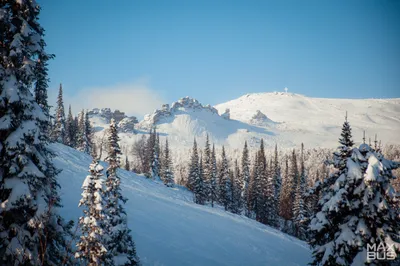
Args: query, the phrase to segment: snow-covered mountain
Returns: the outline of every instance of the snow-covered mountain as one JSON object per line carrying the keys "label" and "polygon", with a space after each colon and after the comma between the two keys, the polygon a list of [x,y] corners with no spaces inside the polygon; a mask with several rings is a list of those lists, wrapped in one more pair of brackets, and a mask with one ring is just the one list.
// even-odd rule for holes
{"label": "snow-covered mountain", "polygon": [[[119,169],[118,174],[121,178],[122,193],[129,199],[125,206],[128,217],[128,224],[132,231],[138,254],[143,265],[269,265],[306,265],[311,259],[310,251],[305,243],[253,220],[226,212],[221,209],[204,206],[193,203],[192,193],[182,187],[168,188],[160,183],[149,180],[142,176]],[[65,219],[77,221],[82,212],[78,205],[82,193],[81,186],[88,173],[88,168],[92,158],[88,155],[80,152],[61,144],[52,144],[51,148],[57,155],[54,160],[56,167],[63,170],[58,177],[61,188],[60,194],[64,207],[60,210]]]}
{"label": "snow-covered mountain", "polygon": [[[186,150],[192,146],[194,136],[202,146],[208,133],[211,139],[217,146],[223,144],[232,149],[241,149],[246,139],[250,146],[258,146],[260,139],[264,139],[267,147],[272,147],[276,143],[282,148],[298,147],[302,141],[306,147],[317,147],[336,148],[340,130],[347,110],[349,120],[352,127],[354,140],[358,143],[362,142],[363,131],[366,130],[367,142],[369,136],[373,139],[376,133],[383,144],[390,143],[400,143],[400,99],[335,99],[313,98],[291,93],[272,92],[274,93],[258,93],[248,94],[234,100],[214,106],[204,106],[196,100],[188,97],[183,98],[171,105],[166,104],[151,114],[146,115],[142,121],[135,125],[137,135],[128,130],[121,134],[122,146],[130,146],[134,140],[138,139],[154,125],[155,125],[162,138],[168,136],[171,146]],[[92,121],[99,129],[106,128],[105,120],[93,115]]]}

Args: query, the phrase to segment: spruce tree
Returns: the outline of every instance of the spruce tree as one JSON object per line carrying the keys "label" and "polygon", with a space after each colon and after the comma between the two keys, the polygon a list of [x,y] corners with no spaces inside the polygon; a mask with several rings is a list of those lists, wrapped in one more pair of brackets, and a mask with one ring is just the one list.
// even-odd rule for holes
{"label": "spruce tree", "polygon": [[292,207],[291,192],[292,190],[291,179],[289,175],[289,167],[288,158],[289,157],[285,156],[285,165],[283,177],[282,182],[282,189],[280,195],[279,201],[280,201],[279,205],[280,207],[279,211],[281,218],[282,216],[285,220],[289,220],[291,219]]}
{"label": "spruce tree", "polygon": [[130,171],[130,165],[129,160],[127,155],[125,158],[125,163],[124,167],[126,171]]}
{"label": "spruce tree", "polygon": [[247,141],[245,141],[245,142],[242,154],[241,166],[242,170],[241,175],[241,180],[242,184],[241,191],[241,204],[245,211],[245,215],[249,217],[250,215],[248,204],[247,204],[249,196],[249,192],[250,172],[250,168],[249,153],[247,145]]}
{"label": "spruce tree", "polygon": [[294,222],[296,230],[295,233],[297,237],[305,241],[307,236],[307,226],[308,220],[307,218],[305,202],[304,203],[306,188],[306,175],[304,163],[304,146],[302,143],[301,148],[301,163],[300,176],[299,183],[296,190],[295,199],[293,206],[293,210]]}
{"label": "spruce tree", "polygon": [[209,185],[210,193],[210,200],[212,208],[214,206],[214,202],[217,202],[218,200],[219,189],[218,184],[218,177],[217,162],[216,157],[215,148],[214,144],[213,144],[211,156],[211,167],[210,186]]}
{"label": "spruce tree", "polygon": [[123,206],[123,204],[128,200],[122,196],[120,185],[120,179],[117,173],[117,170],[120,166],[119,157],[121,153],[117,128],[114,118],[112,119],[108,130],[107,143],[107,151],[108,155],[105,161],[109,163],[106,173],[107,177],[106,182],[106,204],[107,224],[106,230],[107,236],[106,244],[107,254],[107,264],[112,265],[138,265],[138,260],[134,243],[130,234],[130,230],[127,225],[127,216]]}
{"label": "spruce tree", "polygon": [[76,127],[74,118],[72,114],[71,105],[69,105],[68,116],[67,115],[66,126],[66,145],[67,145],[74,148],[76,147],[77,137],[77,129]]}
{"label": "spruce tree", "polygon": [[148,179],[153,177],[153,168],[154,154],[156,142],[156,129],[151,128],[149,132],[149,136],[147,139],[145,152],[144,159],[144,172]]}
{"label": "spruce tree", "polygon": [[169,187],[173,187],[174,185],[174,175],[172,167],[172,162],[170,154],[168,139],[166,139],[165,144],[165,146],[163,154],[162,164],[161,173],[162,179],[165,185]]}
{"label": "spruce tree", "polygon": [[256,220],[260,222],[265,223],[266,215],[265,203],[265,199],[267,184],[267,179],[266,174],[267,166],[264,147],[264,142],[261,138],[260,148],[257,154],[257,158],[253,180],[254,184],[253,190],[254,196],[254,201],[255,205],[254,210],[256,216]]}
{"label": "spruce tree", "polygon": [[257,187],[256,185],[258,177],[258,150],[255,154],[254,161],[252,167],[252,171],[250,177],[248,193],[247,206],[250,218],[255,218],[256,211],[257,207]]}
{"label": "spruce tree", "polygon": [[203,169],[203,160],[201,155],[200,158],[198,169],[198,175],[197,173],[196,178],[194,181],[194,189],[195,203],[199,204],[204,205],[206,198],[204,186],[204,182],[203,175],[204,174]]}
{"label": "spruce tree", "polygon": [[207,133],[206,140],[204,151],[203,171],[204,189],[204,190],[206,198],[207,201],[211,201],[211,189],[212,169],[212,156],[211,152],[209,139],[209,135]]}
{"label": "spruce tree", "polygon": [[160,180],[160,150],[159,133],[158,135],[154,129],[154,141],[151,166],[151,177],[156,180]]}
{"label": "spruce tree", "polygon": [[[313,248],[313,265],[363,265],[359,262],[366,259],[365,244],[362,237],[374,234],[371,236],[379,236],[380,232],[371,232],[369,227],[366,223],[366,217],[363,217],[363,207],[369,208],[369,197],[376,199],[373,191],[370,195],[363,176],[362,165],[364,158],[353,146],[354,144],[351,137],[351,129],[346,117],[342,130],[341,137],[339,140],[340,145],[337,152],[334,153],[334,166],[337,170],[325,180],[318,189],[322,192],[322,197],[319,203],[319,212],[311,219],[310,228],[312,235],[310,243]],[[368,216],[376,218],[377,212],[376,208]],[[378,199],[374,208],[379,207],[381,200]],[[386,228],[385,224],[378,224],[375,226]],[[374,241],[379,239],[373,238]]]}
{"label": "spruce tree", "polygon": [[88,112],[85,113],[83,109],[79,116],[78,129],[77,148],[80,152],[81,151],[90,155],[92,152],[92,130],[89,119]]}
{"label": "spruce tree", "polygon": [[280,201],[280,197],[282,182],[281,171],[279,163],[278,152],[277,143],[275,146],[274,156],[273,167],[273,173],[275,186],[275,190],[276,208],[276,213],[278,214],[280,209],[280,205],[279,207]]}
{"label": "spruce tree", "polygon": [[66,144],[66,138],[65,119],[65,115],[63,99],[63,93],[62,84],[60,84],[57,100],[56,112],[55,114],[53,131],[52,132],[52,140],[63,144]]}
{"label": "spruce tree", "polygon": [[188,189],[194,192],[195,186],[195,182],[198,178],[199,172],[199,158],[197,148],[197,143],[195,138],[194,141],[189,166],[189,171],[187,181],[187,185]]}
{"label": "spruce tree", "polygon": [[277,219],[278,221],[277,212],[277,201],[275,197],[275,191],[276,187],[275,180],[274,165],[272,160],[271,158],[268,169],[266,169],[266,177],[265,198],[264,204],[265,212],[265,223],[271,226],[277,226]]}
{"label": "spruce tree", "polygon": [[77,244],[78,249],[75,255],[76,258],[86,265],[90,265],[92,266],[104,264],[107,252],[106,245],[106,238],[105,238],[107,223],[106,215],[104,210],[105,204],[105,200],[103,199],[104,191],[104,187],[103,180],[101,179],[103,168],[97,161],[93,161],[89,168],[89,174],[86,178],[82,186],[83,189],[82,198],[79,203],[79,207],[83,206],[86,208],[83,210],[84,216],[79,218],[79,222],[81,233],[80,239]]}
{"label": "spruce tree", "polygon": [[221,162],[221,166],[219,174],[219,199],[220,203],[224,206],[225,210],[228,210],[228,208],[230,201],[230,194],[229,196],[230,190],[230,181],[229,172],[228,161],[226,155],[224,146],[222,147]]}
{"label": "spruce tree", "polygon": [[41,126],[40,128],[41,132],[48,136],[50,135],[51,129],[50,123],[51,119],[50,111],[50,107],[48,103],[48,96],[47,91],[49,79],[48,76],[48,71],[47,64],[48,60],[54,58],[54,55],[45,53],[43,50],[38,56],[38,59],[35,70],[36,81],[34,89],[34,95],[36,103],[39,105],[43,112],[46,117],[46,121],[41,122]]}
{"label": "spruce tree", "polygon": [[241,194],[243,185],[241,181],[241,175],[238,162],[239,161],[235,160],[234,169],[234,171],[232,171],[231,182],[231,211],[236,214],[241,214],[243,205],[242,204],[242,196]]}
{"label": "spruce tree", "polygon": [[295,199],[296,201],[296,194],[298,189],[299,179],[299,174],[297,162],[297,158],[296,154],[295,149],[293,149],[290,162],[289,175],[290,180],[291,184],[291,188],[290,199],[292,203],[292,207],[290,215],[290,219],[293,219],[294,217],[294,208],[293,210]]}
{"label": "spruce tree", "polygon": [[[1,56],[0,65],[0,203],[0,264],[5,265],[56,265],[60,263],[60,257],[68,258],[65,248],[66,242],[65,235],[68,227],[57,213],[60,202],[56,177],[58,171],[54,166],[51,159],[53,155],[48,148],[49,137],[46,130],[49,120],[47,101],[47,75],[45,67],[46,60],[51,57],[45,51],[44,30],[38,22],[40,7],[31,1],[15,1],[9,0],[0,2],[1,15],[0,20],[0,52]],[[36,82],[35,97],[30,90]],[[57,225],[58,221],[63,225],[64,229]]]}

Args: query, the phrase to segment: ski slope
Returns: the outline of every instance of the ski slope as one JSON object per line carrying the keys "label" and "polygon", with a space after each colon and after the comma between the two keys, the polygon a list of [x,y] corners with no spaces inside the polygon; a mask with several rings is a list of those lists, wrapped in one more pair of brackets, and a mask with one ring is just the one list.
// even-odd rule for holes
{"label": "ski slope", "polygon": [[[148,180],[144,177],[124,170],[119,170],[118,173],[121,178],[122,193],[129,199],[125,206],[128,216],[128,222],[132,232],[141,261],[143,265],[169,265],[173,266],[188,265],[295,265],[306,265],[311,259],[310,251],[307,244],[303,242],[253,220],[226,212],[218,208],[197,205],[192,202],[192,194],[183,187],[167,188],[163,184]],[[51,144],[51,148],[57,155],[53,162],[63,171],[59,175],[60,193],[64,207],[60,210],[65,219],[77,221],[82,212],[78,205],[81,195],[81,185],[88,172],[91,157],[61,144]]]}

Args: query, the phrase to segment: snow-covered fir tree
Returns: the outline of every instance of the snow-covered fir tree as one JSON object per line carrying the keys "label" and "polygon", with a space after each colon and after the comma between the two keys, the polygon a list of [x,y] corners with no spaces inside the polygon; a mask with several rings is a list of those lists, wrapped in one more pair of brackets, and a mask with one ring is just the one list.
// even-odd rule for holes
{"label": "snow-covered fir tree", "polygon": [[213,145],[211,155],[211,169],[210,184],[209,188],[210,190],[209,194],[210,198],[209,199],[213,208],[214,204],[214,203],[218,201],[219,188],[218,185],[218,177],[217,162],[215,148],[214,143]]}
{"label": "snow-covered fir tree", "polygon": [[275,146],[273,164],[273,177],[275,186],[275,190],[276,210],[276,214],[280,213],[279,212],[280,206],[279,207],[280,202],[280,200],[279,202],[280,197],[282,182],[281,171],[279,163],[278,150],[277,143]]}
{"label": "snow-covered fir tree", "polygon": [[156,133],[156,131],[154,131],[154,140],[153,153],[151,165],[151,177],[156,180],[159,180],[160,178],[160,149],[159,134]]}
{"label": "snow-covered fir tree", "polygon": [[291,193],[290,191],[291,197],[290,197],[292,204],[292,209],[290,215],[290,219],[293,219],[294,217],[294,203],[296,199],[296,193],[298,188],[299,180],[299,174],[297,162],[297,158],[296,154],[295,149],[293,149],[292,154],[290,158],[289,179],[290,177],[291,187]]}
{"label": "snow-covered fir tree", "polygon": [[255,215],[257,221],[264,223],[266,217],[265,200],[267,181],[266,172],[267,166],[265,154],[264,143],[263,139],[261,139],[259,151],[257,152],[255,170],[253,174],[254,175],[253,180],[254,184],[253,190],[255,207],[254,208]]}
{"label": "snow-covered fir tree", "polygon": [[164,151],[162,155],[163,156],[161,168],[161,176],[163,181],[165,185],[169,187],[173,187],[174,185],[174,175],[172,167],[172,161],[170,153],[169,144],[168,139],[166,139],[165,144]]}
{"label": "snow-covered fir tree", "polygon": [[128,156],[125,156],[125,162],[124,166],[125,170],[130,171],[130,165],[129,161]]}
{"label": "snow-covered fir tree", "polygon": [[[42,129],[48,126],[49,118],[47,100],[47,83],[46,62],[51,56],[46,54],[44,48],[46,44],[43,38],[44,30],[38,22],[40,7],[31,1],[18,1],[8,0],[0,2],[1,13],[0,18],[1,53],[0,68],[0,177],[0,264],[5,265],[59,265],[64,257],[69,261],[66,249],[67,243],[65,236],[70,225],[66,225],[57,212],[60,202],[56,177],[58,171],[51,162],[52,155],[47,145],[49,141],[47,131]],[[36,82],[35,97],[30,90]],[[44,249],[43,243],[47,243]]]}
{"label": "snow-covered fir tree", "polygon": [[351,129],[346,116],[346,120],[343,125],[338,151],[334,153],[334,166],[336,170],[323,182],[319,188],[322,194],[322,198],[319,203],[319,212],[311,219],[310,229],[313,234],[310,243],[313,248],[314,265],[362,265],[366,264],[379,265],[389,265],[389,261],[372,260],[367,255],[368,245],[384,246],[380,251],[386,252],[388,247],[398,255],[400,248],[398,237],[399,232],[398,209],[392,207],[391,202],[397,201],[395,192],[390,184],[390,179],[393,179],[392,169],[399,167],[399,164],[384,159],[366,144],[361,144],[360,149],[352,148],[354,144],[351,137]]}
{"label": "snow-covered fir tree", "polygon": [[56,111],[54,119],[54,125],[52,131],[52,140],[61,143],[65,144],[66,142],[66,137],[65,118],[65,114],[63,98],[63,93],[62,84],[60,84],[57,100],[56,107]]}
{"label": "snow-covered fir tree", "polygon": [[202,156],[201,154],[200,159],[198,166],[198,175],[197,173],[196,178],[194,181],[194,186],[193,191],[195,198],[195,203],[199,204],[204,205],[206,200],[206,196],[204,184],[204,180],[203,175],[204,175],[203,166],[203,161]]}
{"label": "snow-covered fir tree", "polygon": [[277,210],[277,199],[275,198],[276,192],[275,193],[276,186],[275,182],[274,165],[271,157],[271,159],[267,169],[266,170],[266,182],[264,190],[265,192],[265,198],[264,202],[265,214],[264,222],[269,225],[273,226],[277,226],[278,215]]}
{"label": "snow-covered fir tree", "polygon": [[250,218],[254,218],[257,207],[257,187],[256,185],[258,177],[258,152],[256,152],[254,157],[254,161],[252,167],[251,175],[250,176],[248,193],[247,206]]}
{"label": "snow-covered fir tree", "polygon": [[304,164],[304,146],[302,142],[301,149],[300,176],[299,183],[295,192],[295,200],[293,204],[293,217],[295,228],[296,236],[302,240],[306,240],[307,236],[307,227],[308,219],[306,211],[304,199],[305,199],[306,185],[306,172]]}
{"label": "snow-covered fir tree", "polygon": [[79,203],[80,208],[82,205],[85,209],[83,211],[84,215],[79,218],[79,222],[81,233],[80,239],[77,244],[77,250],[75,257],[85,265],[89,265],[93,266],[98,265],[102,265],[105,263],[107,251],[106,246],[106,230],[108,221],[105,213],[104,184],[102,179],[101,179],[103,168],[97,161],[93,161],[89,168],[89,174],[86,178],[82,186],[83,189],[82,198]]}
{"label": "snow-covered fir tree", "polygon": [[148,178],[152,177],[151,168],[154,156],[153,155],[154,148],[156,137],[154,132],[153,134],[153,128],[151,128],[149,132],[149,136],[146,140],[145,148],[144,152],[143,167],[143,172],[146,176]]}
{"label": "snow-covered fir tree", "polygon": [[206,201],[211,201],[211,188],[212,168],[212,164],[211,151],[209,139],[209,135],[207,133],[205,147],[204,146],[203,170],[204,190],[206,197]]}
{"label": "snow-covered fir tree", "polygon": [[289,167],[288,158],[289,157],[285,156],[285,163],[284,172],[282,180],[282,187],[279,200],[279,205],[280,207],[279,212],[281,217],[282,217],[286,220],[290,220],[291,218],[292,209],[291,192],[292,190],[291,179],[289,175]]}
{"label": "snow-covered fir tree", "polygon": [[195,182],[198,178],[199,172],[199,158],[198,154],[196,138],[194,141],[191,155],[190,159],[188,176],[187,181],[187,186],[193,193],[194,191],[195,186]]}
{"label": "snow-covered fir tree", "polygon": [[46,122],[41,123],[41,131],[47,135],[50,135],[51,129],[50,124],[51,118],[50,111],[50,107],[48,103],[48,96],[47,91],[49,79],[48,78],[48,71],[47,64],[48,60],[54,58],[54,55],[45,53],[46,52],[41,52],[38,56],[38,60],[36,64],[35,70],[36,82],[34,88],[34,95],[36,103],[40,106],[45,116],[47,117]]}
{"label": "snow-covered fir tree", "polygon": [[249,217],[250,215],[248,203],[249,195],[249,189],[250,171],[249,150],[248,151],[247,141],[245,141],[245,142],[242,154],[241,167],[242,171],[241,172],[241,180],[242,184],[241,193],[241,205],[242,205],[244,209],[245,215]]}
{"label": "snow-covered fir tree", "polygon": [[242,211],[242,199],[241,194],[243,185],[241,181],[241,175],[239,165],[237,160],[235,160],[234,167],[234,171],[232,171],[231,180],[231,212],[233,213],[240,214]]}
{"label": "snow-covered fir tree", "polygon": [[107,238],[106,242],[107,256],[107,265],[138,265],[138,260],[134,243],[130,234],[130,230],[127,225],[127,216],[122,204],[126,202],[126,198],[121,195],[120,180],[116,170],[120,167],[119,156],[122,154],[119,146],[119,140],[117,126],[114,119],[112,119],[107,134],[107,156],[106,160],[109,164],[106,173],[107,177],[106,182],[106,205],[105,212],[107,216],[107,224],[106,228]]}
{"label": "snow-covered fir tree", "polygon": [[78,129],[77,148],[78,150],[86,153],[90,155],[92,151],[92,130],[89,119],[88,112],[85,113],[83,109],[79,115]]}
{"label": "snow-covered fir tree", "polygon": [[78,130],[75,124],[74,118],[72,114],[71,105],[69,105],[68,113],[66,123],[66,145],[70,146],[71,147],[76,147],[77,137],[77,130]]}
{"label": "snow-covered fir tree", "polygon": [[231,195],[230,186],[230,179],[229,172],[228,159],[227,159],[224,146],[222,146],[221,161],[221,167],[219,171],[219,199],[220,203],[224,206],[225,210],[228,210],[228,208],[230,201],[230,193]]}

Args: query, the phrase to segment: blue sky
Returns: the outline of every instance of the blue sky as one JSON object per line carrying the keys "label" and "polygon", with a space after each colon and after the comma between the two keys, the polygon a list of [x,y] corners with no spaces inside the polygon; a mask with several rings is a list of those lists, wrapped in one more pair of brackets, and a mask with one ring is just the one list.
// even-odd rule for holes
{"label": "blue sky", "polygon": [[191,96],[203,103],[217,104],[233,99],[250,92],[282,91],[285,86],[292,92],[314,97],[355,98],[375,98],[400,97],[400,1],[371,1],[367,0],[331,1],[166,1],[81,1],[75,0],[63,1],[37,0],[42,7],[40,21],[45,29],[48,52],[56,54],[56,58],[50,63],[50,97],[54,98],[59,82],[64,84],[66,104],[72,103],[75,108],[108,105],[103,101],[112,100],[111,107],[120,106],[122,110],[141,115],[155,108],[163,102],[172,102],[183,96]]}

